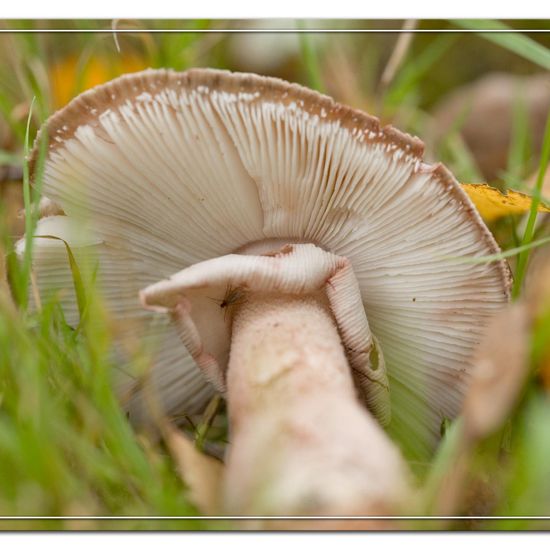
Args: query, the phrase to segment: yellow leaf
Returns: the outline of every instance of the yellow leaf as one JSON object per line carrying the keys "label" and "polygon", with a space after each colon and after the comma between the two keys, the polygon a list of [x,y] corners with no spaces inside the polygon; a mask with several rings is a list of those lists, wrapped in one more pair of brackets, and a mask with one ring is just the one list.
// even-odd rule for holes
{"label": "yellow leaf", "polygon": [[83,91],[108,81],[124,73],[135,72],[146,68],[147,62],[134,54],[110,57],[104,56],[92,56],[82,67],[78,66],[81,61],[77,55],[71,55],[66,57],[54,64],[50,71],[50,75],[53,99],[56,107],[61,107],[68,103],[71,99]]}
{"label": "yellow leaf", "polygon": [[[525,194],[516,191],[510,190],[505,195],[497,189],[485,184],[462,184],[462,187],[472,201],[483,218],[487,221],[492,221],[501,217],[512,214],[520,214],[529,211],[531,204],[531,197]],[[550,207],[542,203],[538,207],[538,212],[550,212]]]}
{"label": "yellow leaf", "polygon": [[178,467],[180,476],[190,490],[189,499],[203,514],[212,515],[219,514],[222,478],[224,467],[222,462],[197,450],[194,444],[180,432],[167,423],[163,426],[163,436],[167,444],[168,448]]}

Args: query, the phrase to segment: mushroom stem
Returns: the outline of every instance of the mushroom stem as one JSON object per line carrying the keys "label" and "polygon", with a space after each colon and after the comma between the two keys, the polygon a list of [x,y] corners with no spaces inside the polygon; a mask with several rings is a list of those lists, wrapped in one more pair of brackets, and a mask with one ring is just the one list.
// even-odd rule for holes
{"label": "mushroom stem", "polygon": [[328,308],[320,297],[311,294],[306,296],[251,293],[234,313],[231,351],[227,375],[227,397],[232,434],[226,477],[225,507],[234,514],[336,515],[392,513],[409,494],[408,473],[400,454],[371,415],[358,401],[350,370],[336,326]]}

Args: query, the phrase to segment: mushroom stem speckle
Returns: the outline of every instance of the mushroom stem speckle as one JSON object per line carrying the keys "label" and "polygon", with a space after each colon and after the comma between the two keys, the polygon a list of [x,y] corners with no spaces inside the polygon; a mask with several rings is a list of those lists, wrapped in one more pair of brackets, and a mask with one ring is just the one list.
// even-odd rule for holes
{"label": "mushroom stem speckle", "polygon": [[336,326],[327,307],[314,295],[284,295],[254,293],[235,312],[229,365],[227,374],[228,398],[232,442],[228,457],[225,502],[226,510],[240,514],[329,515],[394,513],[409,495],[408,473],[400,454],[371,415],[358,401],[344,350]]}

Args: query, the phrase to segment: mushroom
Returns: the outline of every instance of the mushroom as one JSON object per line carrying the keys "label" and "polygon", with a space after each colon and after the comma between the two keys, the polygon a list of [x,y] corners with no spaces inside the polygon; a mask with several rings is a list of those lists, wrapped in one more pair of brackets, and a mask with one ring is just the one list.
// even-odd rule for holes
{"label": "mushroom", "polygon": [[[497,253],[498,246],[453,176],[442,166],[422,162],[423,143],[391,127],[380,127],[377,119],[300,86],[272,78],[207,69],[193,69],[183,73],[157,69],[127,75],[82,94],[47,121],[48,149],[43,179],[44,192],[66,215],[43,218],[36,230],[74,241],[74,224],[91,226],[86,243],[99,256],[104,293],[116,319],[140,319],[139,335],[163,338],[152,376],[161,402],[169,412],[197,410],[214,388],[227,397],[231,437],[224,492],[226,510],[235,513],[334,514],[381,513],[398,509],[410,495],[410,476],[396,438],[408,458],[424,459],[436,445],[442,420],[458,413],[468,382],[472,352],[488,319],[508,301],[510,278],[505,262],[474,265],[448,261],[448,256],[477,256]],[[58,288],[69,285],[60,242],[37,239],[35,265],[40,285]],[[132,419],[148,416],[139,388],[128,405]]]}

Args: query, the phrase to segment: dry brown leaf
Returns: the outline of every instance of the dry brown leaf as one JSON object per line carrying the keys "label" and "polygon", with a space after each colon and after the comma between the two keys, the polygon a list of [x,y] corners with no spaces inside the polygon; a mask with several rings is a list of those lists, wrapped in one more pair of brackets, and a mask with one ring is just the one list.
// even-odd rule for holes
{"label": "dry brown leaf", "polygon": [[16,312],[16,307],[12,295],[8,279],[6,256],[6,254],[2,243],[0,241],[0,311],[5,315],[8,311],[12,314]]}
{"label": "dry brown leaf", "polygon": [[[529,373],[530,361],[531,331],[536,311],[535,303],[540,303],[543,287],[541,283],[519,302],[508,307],[495,316],[489,324],[473,358],[473,368],[470,386],[464,400],[460,423],[453,434],[452,445],[445,460],[446,465],[442,475],[438,473],[432,482],[436,489],[429,498],[433,503],[430,512],[442,516],[454,515],[464,506],[471,515],[473,500],[478,506],[482,497],[478,494],[468,500],[469,495],[476,480],[470,468],[474,450],[479,441],[491,434],[503,425],[519,398]],[[484,504],[491,507],[494,502],[493,495],[486,491]],[[550,297],[550,286],[547,279],[541,277],[539,281],[544,280]],[[437,528],[445,528],[446,521]],[[431,495],[432,489],[427,494]]]}
{"label": "dry brown leaf", "polygon": [[528,283],[526,286],[525,299],[532,311],[532,315],[537,316],[544,313],[550,306],[550,256],[547,255],[549,247],[545,247],[540,251],[544,250],[545,254],[541,256],[537,264],[533,266]]}
{"label": "dry brown leaf", "polygon": [[529,309],[525,303],[518,303],[508,308],[493,318],[476,352],[471,384],[466,396],[463,408],[464,428],[468,439],[480,439],[490,434],[503,424],[518,398],[528,373],[531,317]]}
{"label": "dry brown leaf", "polygon": [[163,435],[169,450],[177,465],[180,476],[189,489],[189,499],[204,515],[216,515],[220,510],[222,492],[221,488],[224,465],[218,460],[202,453],[195,447],[194,443],[173,427],[166,423],[163,427]]}
{"label": "dry brown leaf", "polygon": [[[462,505],[467,506],[467,498],[472,482],[470,467],[474,449],[478,441],[491,434],[503,424],[517,401],[528,374],[531,316],[531,310],[524,301],[509,307],[494,317],[477,349],[473,362],[474,366],[471,382],[463,404],[461,429],[455,433],[454,446],[447,460],[444,473],[435,484],[437,488],[430,499],[433,503],[430,507],[430,513],[441,516],[450,516],[456,514]],[[444,521],[439,527],[443,529],[448,523]]]}
{"label": "dry brown leaf", "polygon": [[0,184],[0,202],[3,206],[3,223],[8,235],[16,237],[22,236],[24,232],[24,220],[20,213],[24,207],[23,194],[23,184],[19,181],[5,181]]}
{"label": "dry brown leaf", "polygon": [[[528,212],[531,206],[531,197],[518,191],[509,190],[506,194],[486,184],[462,184],[462,188],[468,195],[485,221],[489,222],[510,214],[520,214]],[[550,207],[541,203],[538,208],[538,212],[550,212]]]}

